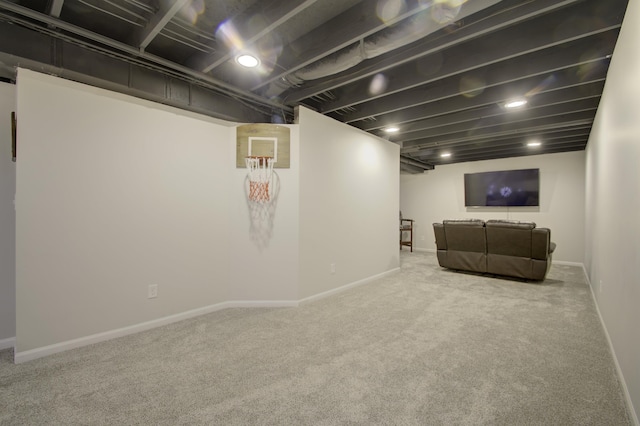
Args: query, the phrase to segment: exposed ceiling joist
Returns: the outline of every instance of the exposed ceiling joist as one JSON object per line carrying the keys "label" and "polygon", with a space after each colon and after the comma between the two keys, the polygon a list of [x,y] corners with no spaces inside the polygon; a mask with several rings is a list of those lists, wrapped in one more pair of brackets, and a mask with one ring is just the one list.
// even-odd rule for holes
{"label": "exposed ceiling joist", "polygon": [[[460,3],[450,2],[355,0],[211,0],[170,2],[163,8],[149,0],[53,0],[49,3],[38,0],[0,0],[0,72],[28,62],[46,72],[207,113],[221,118],[236,117],[236,121],[254,121],[256,116],[265,121],[292,122],[294,108],[301,105],[401,145],[402,169],[413,173],[440,164],[584,149],[603,89],[628,0],[469,0]],[[243,69],[233,59],[243,47],[260,55],[260,67]],[[529,101],[520,111],[505,111],[505,102],[519,96]],[[526,148],[526,141],[535,138],[542,144],[534,149]],[[443,150],[450,151],[451,157],[439,157]],[[397,128],[396,133],[385,133],[391,125]],[[225,30],[234,27],[229,41]]]}
{"label": "exposed ceiling joist", "polygon": [[[577,31],[559,43],[556,36],[545,31],[514,43],[511,48],[499,43],[507,34],[502,34],[498,37],[478,40],[470,46],[460,46],[447,56],[436,58],[441,65],[437,71],[431,73],[427,78],[414,70],[400,70],[400,74],[409,76],[403,79],[389,81],[389,85],[382,95],[366,97],[361,94],[368,92],[371,82],[367,81],[359,83],[360,87],[353,89],[354,95],[339,96],[339,101],[329,103],[322,111],[326,113],[348,106],[365,103],[370,105],[379,103],[374,102],[376,98],[392,96],[401,92],[415,89],[430,83],[493,65],[499,67],[502,62],[537,52],[547,50],[561,43],[569,43],[574,41],[578,38],[589,38],[592,43],[596,40],[589,50],[583,51],[579,58],[574,58],[574,62],[584,62],[605,57],[613,51],[613,43],[607,44],[605,37],[596,39],[589,37],[601,33],[609,34],[618,31],[618,25],[591,30],[586,34],[578,35]],[[345,117],[345,121],[349,122],[359,120],[371,115],[379,115],[374,112],[370,113],[362,107],[354,117]],[[477,90],[472,83],[468,90],[463,81],[458,81],[458,92]],[[490,72],[479,72],[478,88],[483,88],[482,79],[490,77]],[[546,61],[539,67],[545,67],[548,71],[561,67]],[[482,51],[481,57],[476,57],[466,52]],[[510,65],[509,70],[517,70],[519,65],[517,61],[515,65]],[[559,54],[554,58],[558,61],[564,61],[558,58]],[[512,78],[516,72],[510,72]]]}
{"label": "exposed ceiling joist", "polygon": [[[254,44],[262,38],[267,36],[283,24],[299,15],[303,11],[319,0],[306,0],[296,5],[292,8],[291,2],[287,0],[280,0],[274,5],[270,5],[270,9],[266,12],[267,14],[261,21],[269,24],[257,29],[246,24],[251,21],[249,16],[238,16],[227,21],[227,25],[233,26],[236,31],[243,36],[243,46],[253,49]],[[219,66],[230,59],[233,51],[224,51],[218,50],[204,58],[195,59],[193,63],[203,63],[202,72],[207,73]]]}
{"label": "exposed ceiling joist", "polygon": [[59,18],[64,4],[64,0],[51,0],[51,5],[49,10],[49,14],[53,17]]}
{"label": "exposed ceiling joist", "polygon": [[289,91],[284,95],[286,102],[299,102],[316,94],[321,93],[354,83],[361,80],[400,66],[440,52],[446,51],[460,44],[531,19],[535,17],[580,1],[578,0],[555,1],[551,0],[542,0],[535,2],[527,2],[523,5],[498,11],[485,17],[467,19],[461,27],[432,38],[425,38],[402,49],[365,62],[351,70],[346,74],[310,82],[303,87]]}
{"label": "exposed ceiling joist", "polygon": [[165,8],[159,10],[141,32],[137,43],[140,49],[144,50],[158,34],[175,15],[178,11],[184,7],[190,0],[175,0],[172,2],[167,4]]}

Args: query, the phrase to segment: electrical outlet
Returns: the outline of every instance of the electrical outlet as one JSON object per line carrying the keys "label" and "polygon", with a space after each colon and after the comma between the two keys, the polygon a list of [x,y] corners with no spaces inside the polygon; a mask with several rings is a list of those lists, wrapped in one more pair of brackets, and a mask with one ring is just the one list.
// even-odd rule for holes
{"label": "electrical outlet", "polygon": [[153,284],[148,286],[148,297],[149,299],[156,298],[158,294],[158,286],[157,284]]}
{"label": "electrical outlet", "polygon": [[330,270],[331,274],[335,274],[336,270],[336,265],[335,263],[331,263],[330,266]]}

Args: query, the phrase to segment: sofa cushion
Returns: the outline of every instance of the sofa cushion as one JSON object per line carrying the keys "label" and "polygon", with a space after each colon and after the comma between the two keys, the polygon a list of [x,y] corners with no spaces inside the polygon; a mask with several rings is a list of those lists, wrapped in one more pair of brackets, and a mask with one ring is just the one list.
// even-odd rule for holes
{"label": "sofa cushion", "polygon": [[478,219],[449,219],[443,221],[443,224],[454,224],[458,225],[477,226],[484,226],[485,224],[484,220]]}
{"label": "sofa cushion", "polygon": [[529,278],[532,274],[532,260],[529,258],[488,253],[487,258],[487,272],[493,274],[511,276],[521,278]]}
{"label": "sofa cushion", "polygon": [[527,258],[532,258],[532,227],[528,224],[507,224],[487,223],[486,231],[487,245],[487,253],[494,254]]}
{"label": "sofa cushion", "polygon": [[486,252],[486,241],[484,221],[478,220],[447,220],[443,222],[444,226],[444,232],[447,246],[447,250],[462,251],[484,253]]}
{"label": "sofa cushion", "polygon": [[536,228],[536,224],[533,222],[524,221],[506,220],[489,220],[486,222],[486,226],[497,227],[513,228],[518,229],[528,229],[530,230]]}

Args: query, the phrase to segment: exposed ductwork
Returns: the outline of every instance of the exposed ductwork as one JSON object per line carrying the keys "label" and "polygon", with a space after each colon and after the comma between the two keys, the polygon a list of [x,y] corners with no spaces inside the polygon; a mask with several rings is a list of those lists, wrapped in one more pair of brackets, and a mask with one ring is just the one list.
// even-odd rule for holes
{"label": "exposed ductwork", "polygon": [[434,1],[431,6],[395,25],[363,39],[358,43],[350,46],[324,58],[324,59],[290,74],[278,81],[273,82],[268,88],[265,95],[270,98],[277,96],[289,88],[300,85],[305,81],[313,80],[336,74],[352,68],[367,59],[371,59],[412,43],[454,22],[499,2],[501,0],[451,0],[447,1]]}
{"label": "exposed ductwork", "polygon": [[426,163],[401,155],[400,158],[400,162],[403,169],[409,171],[413,173],[421,173],[427,170],[432,170],[435,168],[434,165]]}

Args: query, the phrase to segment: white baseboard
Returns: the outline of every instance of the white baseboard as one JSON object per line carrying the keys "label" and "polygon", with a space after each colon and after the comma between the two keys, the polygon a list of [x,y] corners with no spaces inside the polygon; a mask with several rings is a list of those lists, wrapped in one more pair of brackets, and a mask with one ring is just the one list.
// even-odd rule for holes
{"label": "white baseboard", "polygon": [[[436,253],[437,250],[435,249],[431,249],[416,247],[415,248],[414,246],[413,251],[418,252],[423,252]],[[404,249],[403,251],[405,251]]]}
{"label": "white baseboard", "polygon": [[25,351],[17,352],[14,355],[14,363],[21,363],[64,351],[89,345],[140,332],[203,315],[229,308],[250,307],[290,307],[299,305],[294,301],[228,301],[180,313],[133,325],[62,342],[46,346]]}
{"label": "white baseboard", "polygon": [[[21,352],[14,352],[14,363],[21,363],[57,353],[97,343],[159,327],[191,318],[229,308],[271,308],[294,307],[330,296],[349,289],[368,283],[397,271],[400,269],[396,268],[319,294],[297,301],[276,300],[272,301],[267,300],[245,301],[228,301],[141,323],[54,344]],[[6,343],[7,347],[15,347],[15,338],[11,338],[11,342]],[[0,345],[4,342],[0,340]]]}
{"label": "white baseboard", "polygon": [[552,264],[562,265],[567,266],[575,266],[583,268],[584,271],[584,264],[580,262],[573,262],[556,260],[552,260]]}
{"label": "white baseboard", "polygon": [[8,349],[9,348],[13,348],[15,345],[15,337],[11,337],[11,338],[0,339],[0,350]]}
{"label": "white baseboard", "polygon": [[304,304],[319,300],[336,294],[358,286],[364,285],[381,278],[396,272],[401,269],[398,267],[370,277],[350,283],[340,287],[333,289],[311,296],[305,298],[298,301],[299,304]]}
{"label": "white baseboard", "polygon": [[265,301],[258,300],[254,301],[232,301],[221,303],[225,307],[222,309],[231,308],[275,308],[292,307],[296,307],[300,304],[296,301]]}
{"label": "white baseboard", "polygon": [[635,426],[640,426],[639,419],[633,404],[629,390],[624,377],[611,339],[605,323],[600,311],[594,291],[594,290],[586,270],[583,266],[586,281],[589,286],[594,304],[608,343],[614,362],[616,372],[624,394],[626,405],[629,416]]}

